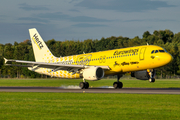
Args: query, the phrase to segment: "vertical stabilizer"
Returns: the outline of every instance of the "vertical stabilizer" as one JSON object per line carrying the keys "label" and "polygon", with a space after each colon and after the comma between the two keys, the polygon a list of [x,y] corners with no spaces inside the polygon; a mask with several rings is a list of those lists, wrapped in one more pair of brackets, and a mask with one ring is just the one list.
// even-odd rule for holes
{"label": "vertical stabilizer", "polygon": [[33,29],[29,29],[29,32],[32,45],[33,46],[33,50],[36,62],[47,62],[54,61],[55,58],[57,58],[53,55],[52,54],[47,46],[43,40],[38,32],[35,28],[31,28]]}

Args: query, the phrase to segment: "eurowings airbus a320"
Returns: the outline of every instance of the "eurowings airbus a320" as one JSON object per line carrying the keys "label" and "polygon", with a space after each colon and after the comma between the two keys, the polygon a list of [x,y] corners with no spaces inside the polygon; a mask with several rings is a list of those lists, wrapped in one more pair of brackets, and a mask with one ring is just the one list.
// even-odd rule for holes
{"label": "eurowings airbus a320", "polygon": [[[155,82],[155,71],[154,69],[168,64],[174,59],[166,50],[161,47],[153,45],[148,45],[133,47],[118,49],[103,51],[84,54],[75,55],[62,57],[55,57],[50,51],[43,40],[40,35],[35,28],[31,28],[33,29],[29,29],[30,36],[33,48],[35,58],[35,62],[33,61],[29,61],[5,59],[6,65],[13,66],[17,66],[28,67],[29,70],[34,71],[41,74],[45,74],[53,77],[68,78],[73,78],[71,79],[79,78],[83,78],[83,82],[80,83],[79,86],[81,89],[85,89],[89,88],[89,83],[84,80],[99,80],[106,76],[117,75],[117,82],[114,82],[113,85],[114,88],[123,88],[123,83],[119,81],[120,77],[127,72],[131,72],[131,76],[141,80],[148,80],[151,82]],[[25,63],[28,65],[7,64],[12,62],[21,63]]]}

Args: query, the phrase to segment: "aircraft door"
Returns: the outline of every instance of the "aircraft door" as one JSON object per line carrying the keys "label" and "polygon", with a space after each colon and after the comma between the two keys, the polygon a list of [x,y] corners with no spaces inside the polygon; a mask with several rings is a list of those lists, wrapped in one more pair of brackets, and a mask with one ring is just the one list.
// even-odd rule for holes
{"label": "aircraft door", "polygon": [[144,60],[145,53],[146,47],[142,47],[144,48],[141,48],[139,56],[140,58],[140,60]]}

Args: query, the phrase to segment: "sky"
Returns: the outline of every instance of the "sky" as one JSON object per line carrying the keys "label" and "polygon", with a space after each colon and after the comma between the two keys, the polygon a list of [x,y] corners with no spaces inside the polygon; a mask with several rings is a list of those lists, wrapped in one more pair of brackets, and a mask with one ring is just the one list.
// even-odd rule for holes
{"label": "sky", "polygon": [[180,1],[178,0],[0,0],[0,44],[4,44],[9,43],[14,44],[15,41],[19,43],[27,39],[30,39],[28,29],[32,28],[36,28],[44,40],[47,41],[51,39],[55,39],[57,41],[74,40],[78,40],[82,41],[88,39],[96,39],[100,40],[103,36],[105,38],[113,36],[120,36],[132,38],[138,35],[141,39],[144,32],[149,31],[152,35],[155,30],[163,30],[168,29],[175,33],[180,32]]}

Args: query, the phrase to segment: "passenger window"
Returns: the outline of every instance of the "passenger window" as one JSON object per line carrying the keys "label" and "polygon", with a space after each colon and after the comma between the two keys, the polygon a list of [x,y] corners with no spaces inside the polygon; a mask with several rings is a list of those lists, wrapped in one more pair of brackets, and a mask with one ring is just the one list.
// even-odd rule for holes
{"label": "passenger window", "polygon": [[154,53],[154,49],[151,53],[152,55]]}
{"label": "passenger window", "polygon": [[158,53],[158,50],[156,50],[155,53]]}

